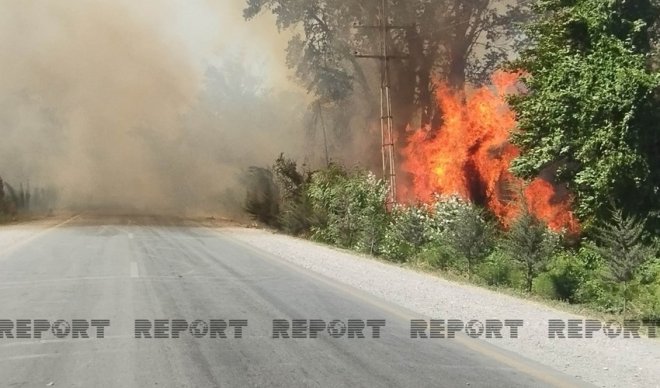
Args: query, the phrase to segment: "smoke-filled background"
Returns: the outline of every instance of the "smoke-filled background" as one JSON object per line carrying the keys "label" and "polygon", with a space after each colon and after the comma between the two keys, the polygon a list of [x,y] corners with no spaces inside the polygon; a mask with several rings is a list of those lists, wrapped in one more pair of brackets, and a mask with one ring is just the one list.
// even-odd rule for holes
{"label": "smoke-filled background", "polygon": [[[5,55],[0,60],[0,176],[15,186],[48,187],[58,194],[57,207],[187,214],[214,211],[241,210],[245,199],[244,170],[251,166],[269,167],[281,152],[312,169],[332,160],[349,165],[360,164],[382,175],[380,112],[382,68],[373,58],[383,43],[377,28],[383,17],[365,2],[346,0],[311,2],[304,0],[183,0],[142,1],[74,0],[51,2],[11,0],[0,4],[0,48]],[[389,0],[388,21],[399,27],[390,31],[387,46],[396,57],[389,68],[398,163],[395,167],[400,200],[420,199],[416,182],[438,173],[437,152],[431,150],[431,163],[412,170],[405,167],[422,155],[423,145],[443,131],[443,122],[458,110],[455,105],[442,106],[438,100],[444,81],[448,89],[463,92],[488,83],[493,71],[514,55],[521,36],[517,26],[529,19],[527,1]],[[484,171],[474,171],[461,162],[460,174],[449,180],[465,182],[464,195],[484,206]],[[413,128],[422,128],[418,142],[412,137]],[[503,143],[512,128],[502,130]],[[431,191],[443,192],[441,184]],[[494,128],[485,125],[489,136]],[[449,159],[464,160],[456,154]]]}
{"label": "smoke-filled background", "polygon": [[281,152],[297,155],[307,97],[288,79],[284,60],[287,37],[279,34],[268,14],[247,24],[242,17],[243,1],[167,0],[132,1],[76,0],[59,1],[7,0],[0,5],[0,145],[0,175],[8,182],[54,187],[58,190],[59,206],[96,207],[150,211],[194,212],[215,209],[236,183],[237,172],[250,165],[268,165]]}

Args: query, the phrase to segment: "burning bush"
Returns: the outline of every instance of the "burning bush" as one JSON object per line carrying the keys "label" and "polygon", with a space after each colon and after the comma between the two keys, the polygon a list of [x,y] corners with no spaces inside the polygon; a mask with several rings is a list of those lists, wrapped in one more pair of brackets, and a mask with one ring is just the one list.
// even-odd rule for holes
{"label": "burning bush", "polygon": [[[516,74],[498,73],[493,78],[493,86],[479,88],[465,96],[452,90],[442,83],[438,85],[437,99],[444,115],[443,124],[438,128],[424,128],[411,133],[402,152],[404,159],[403,168],[411,177],[411,187],[402,187],[398,190],[409,199],[431,202],[435,194],[454,195],[488,208],[505,226],[509,226],[518,214],[518,202],[525,201],[534,215],[545,222],[554,230],[565,229],[576,233],[578,225],[571,211],[571,200],[566,189],[552,183],[552,173],[547,177],[540,177],[526,184],[509,172],[510,163],[519,155],[518,149],[509,142],[509,138],[516,125],[515,116],[506,103],[506,95],[515,88],[518,78]],[[522,187],[523,195],[518,195],[517,187]]]}

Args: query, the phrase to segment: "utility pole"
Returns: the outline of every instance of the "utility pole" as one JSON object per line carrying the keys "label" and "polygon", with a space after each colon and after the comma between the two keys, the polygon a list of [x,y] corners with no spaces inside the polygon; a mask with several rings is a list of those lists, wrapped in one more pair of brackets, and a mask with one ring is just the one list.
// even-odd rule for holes
{"label": "utility pole", "polygon": [[382,138],[381,147],[382,156],[383,178],[389,183],[388,208],[396,203],[396,161],[392,106],[391,97],[390,63],[394,59],[404,59],[408,56],[394,55],[390,54],[390,31],[393,29],[407,29],[411,26],[394,26],[389,23],[389,19],[388,0],[380,0],[379,21],[378,25],[372,26],[355,26],[358,28],[365,28],[378,29],[379,33],[380,47],[380,54],[365,54],[355,53],[357,58],[367,58],[378,59],[381,63],[381,87],[380,91],[381,133]]}
{"label": "utility pole", "polygon": [[328,148],[328,142],[325,123],[323,116],[322,106],[319,100],[318,102],[317,100],[318,118],[320,121],[322,129],[323,135],[324,146],[325,156],[326,168],[330,165],[329,153]]}

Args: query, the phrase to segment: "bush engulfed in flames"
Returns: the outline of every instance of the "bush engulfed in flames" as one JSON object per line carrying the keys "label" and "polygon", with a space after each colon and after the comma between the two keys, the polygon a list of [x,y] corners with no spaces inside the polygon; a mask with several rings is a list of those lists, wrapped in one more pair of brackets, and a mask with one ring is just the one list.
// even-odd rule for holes
{"label": "bush engulfed in flames", "polygon": [[579,225],[571,210],[571,198],[565,187],[551,183],[552,176],[538,178],[530,182],[524,182],[511,174],[509,168],[512,160],[518,156],[519,150],[509,142],[509,135],[516,125],[515,115],[506,104],[506,94],[515,89],[519,75],[501,72],[492,76],[492,86],[475,90],[466,97],[441,84],[437,88],[437,97],[443,117],[443,125],[439,128],[425,128],[412,132],[407,140],[407,145],[402,151],[404,159],[403,168],[412,177],[412,187],[402,188],[401,195],[425,202],[432,202],[434,195],[458,195],[463,198],[486,207],[494,213],[506,228],[519,214],[523,198],[531,213],[547,223],[555,231],[565,230],[576,234],[579,230]]}

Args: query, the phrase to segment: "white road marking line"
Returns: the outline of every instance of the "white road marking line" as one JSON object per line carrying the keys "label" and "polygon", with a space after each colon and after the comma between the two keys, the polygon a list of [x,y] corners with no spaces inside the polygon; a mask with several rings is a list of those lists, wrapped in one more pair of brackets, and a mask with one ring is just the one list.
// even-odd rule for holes
{"label": "white road marking line", "polygon": [[130,274],[131,278],[139,278],[139,274],[138,267],[136,262],[131,262],[130,267]]}
{"label": "white road marking line", "polygon": [[68,224],[72,222],[81,217],[81,213],[55,225],[51,226],[25,238],[14,242],[8,246],[4,250],[0,250],[0,256],[3,260],[9,254],[14,252],[22,247],[46,234],[58,228]]}
{"label": "white road marking line", "polygon": [[[0,362],[22,361],[29,359],[59,357],[57,358],[62,358],[62,353],[58,352],[54,352],[52,353],[46,353],[26,355],[8,357],[0,358]],[[102,350],[96,349],[91,351],[77,352],[68,352],[66,357],[79,356],[86,356],[91,354],[97,357],[101,353],[115,353],[122,352],[122,349],[104,349]]]}
{"label": "white road marking line", "polygon": [[81,338],[73,339],[69,338],[65,339],[34,339],[27,341],[5,342],[0,343],[0,348],[13,347],[22,347],[35,345],[36,346],[42,346],[52,344],[56,345],[63,343],[79,343],[99,341],[110,340],[131,340],[136,337],[129,335],[123,335],[105,336],[102,338],[94,338],[94,331],[89,332],[90,338]]}

